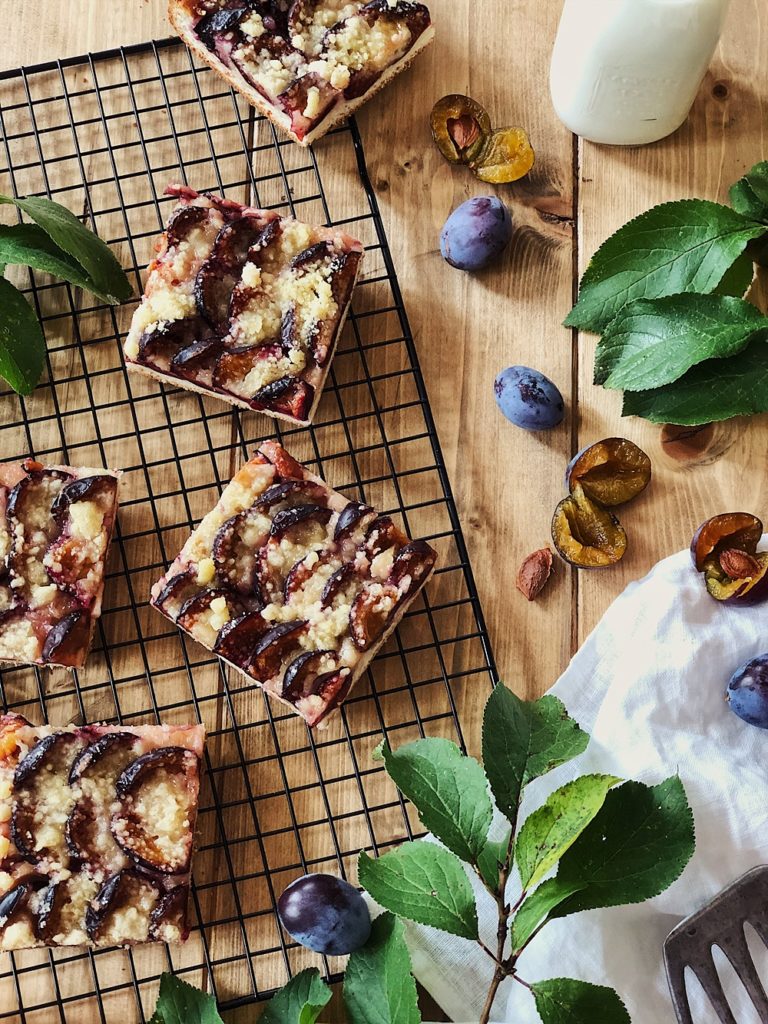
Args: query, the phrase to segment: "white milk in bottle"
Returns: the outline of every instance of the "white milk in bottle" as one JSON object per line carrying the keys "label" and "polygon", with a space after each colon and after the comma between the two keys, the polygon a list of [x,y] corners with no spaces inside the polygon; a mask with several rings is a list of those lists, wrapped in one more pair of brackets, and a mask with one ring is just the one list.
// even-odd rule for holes
{"label": "white milk in bottle", "polygon": [[551,62],[550,89],[555,111],[568,129],[592,142],[622,145],[646,144],[661,139],[676,130],[686,118],[718,42],[730,0],[565,0]]}

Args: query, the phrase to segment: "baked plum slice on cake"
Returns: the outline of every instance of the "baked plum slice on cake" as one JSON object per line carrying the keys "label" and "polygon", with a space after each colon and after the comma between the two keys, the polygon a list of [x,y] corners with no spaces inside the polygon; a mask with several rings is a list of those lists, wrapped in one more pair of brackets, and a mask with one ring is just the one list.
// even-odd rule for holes
{"label": "baked plum slice on cake", "polygon": [[255,108],[302,146],[310,144],[343,121],[399,72],[405,69],[435,35],[429,11],[425,4],[401,0],[248,0],[169,0],[169,19],[184,42],[245,97]]}
{"label": "baked plum slice on cake", "polygon": [[0,715],[0,949],[11,950],[41,946],[112,946],[159,940],[170,942],[184,941],[188,934],[187,901],[204,740],[203,726],[34,726],[17,714]]}
{"label": "baked plum slice on cake", "polygon": [[163,578],[152,589],[151,603],[189,635],[302,716],[310,727],[318,724],[341,703],[433,572],[437,554],[424,540],[410,541],[390,518],[335,491],[293,459],[276,441],[265,442],[224,489],[218,504],[205,516]]}
{"label": "baked plum slice on cake", "polygon": [[105,562],[116,519],[118,498],[118,474],[108,470],[44,465],[30,458],[18,463],[0,463],[0,662],[81,667],[85,662],[97,620],[101,612]]}
{"label": "baked plum slice on cake", "polygon": [[179,200],[158,246],[158,254],[151,263],[143,300],[134,315],[124,349],[128,368],[187,389],[217,396],[235,405],[295,423],[308,424],[318,403],[364,256],[362,245],[339,230],[315,226],[208,194],[200,195],[184,186],[171,186],[165,191]]}

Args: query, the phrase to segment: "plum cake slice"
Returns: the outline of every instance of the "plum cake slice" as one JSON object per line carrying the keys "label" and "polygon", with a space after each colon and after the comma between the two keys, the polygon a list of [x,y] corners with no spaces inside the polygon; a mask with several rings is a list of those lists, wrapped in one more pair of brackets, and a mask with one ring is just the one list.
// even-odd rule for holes
{"label": "plum cake slice", "polygon": [[397,0],[226,0],[169,0],[169,18],[182,40],[261,112],[299,144],[308,145],[335,127],[408,65],[435,35],[428,8],[424,4]]}
{"label": "plum cake slice", "polygon": [[229,483],[218,502],[192,534],[164,577],[152,587],[151,603],[188,634],[301,715],[313,727],[340,704],[432,573],[437,553],[423,540],[410,541],[389,517],[362,503],[348,500],[299,464],[277,442],[265,442]]}
{"label": "plum cake slice", "polygon": [[85,662],[102,603],[105,561],[116,519],[118,498],[118,473],[107,470],[44,465],[30,458],[20,463],[0,463],[0,662],[54,666],[81,667]]}
{"label": "plum cake slice", "polygon": [[187,898],[205,733],[202,726],[34,726],[18,714],[0,715],[0,949],[18,949],[39,946],[116,946],[156,940],[175,942],[187,939]]}
{"label": "plum cake slice", "polygon": [[310,421],[325,381],[363,258],[363,245],[336,229],[309,226],[300,221],[179,186],[171,186],[165,191],[178,199],[151,265],[143,300],[134,315],[124,349],[128,368],[187,389],[216,395],[235,405],[304,425]]}

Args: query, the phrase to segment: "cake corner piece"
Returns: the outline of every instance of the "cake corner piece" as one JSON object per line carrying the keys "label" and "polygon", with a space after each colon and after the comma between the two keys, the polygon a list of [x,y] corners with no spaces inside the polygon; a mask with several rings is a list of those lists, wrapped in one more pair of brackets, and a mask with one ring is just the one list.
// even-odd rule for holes
{"label": "cake corner piece", "polygon": [[142,301],[135,311],[123,350],[128,369],[203,395],[211,395],[243,409],[255,410],[296,425],[309,425],[322,393],[365,255],[361,243],[337,228],[316,226],[210,194],[199,194],[187,186],[171,185],[165,191],[177,200],[150,268]]}
{"label": "cake corner piece", "polygon": [[0,715],[0,950],[76,946],[99,947],[132,945],[148,941],[184,942],[189,934],[187,906],[205,734],[203,726],[33,726],[19,714]]}
{"label": "cake corner piece", "polygon": [[112,470],[44,464],[29,457],[21,461],[0,463],[0,552],[8,569],[0,583],[0,661],[16,666],[29,665],[81,668],[85,663],[102,605],[106,557],[117,517],[119,473]]}
{"label": "cake corner piece", "polygon": [[429,8],[412,0],[312,0],[293,0],[291,4],[274,0],[265,0],[256,11],[251,5],[223,0],[169,0],[169,21],[184,43],[292,140],[304,147],[321,138],[349,116],[410,64],[435,36]]}
{"label": "cake corner piece", "polygon": [[437,556],[433,548],[422,540],[409,540],[391,518],[362,503],[347,499],[294,459],[277,441],[266,441],[232,479],[213,508],[193,532],[168,571],[152,588],[151,604],[192,637],[301,716],[313,728],[341,704],[433,573]]}

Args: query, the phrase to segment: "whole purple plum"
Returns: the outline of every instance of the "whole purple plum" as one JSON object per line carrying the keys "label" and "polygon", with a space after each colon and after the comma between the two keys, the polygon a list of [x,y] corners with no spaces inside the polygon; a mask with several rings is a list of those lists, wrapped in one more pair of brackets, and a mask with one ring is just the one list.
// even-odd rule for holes
{"label": "whole purple plum", "polygon": [[466,271],[480,270],[499,257],[509,244],[512,234],[512,223],[509,211],[503,202],[492,196],[482,196],[469,199],[452,212],[445,223],[440,236],[440,247],[443,258],[453,267]]}
{"label": "whole purple plum", "polygon": [[494,391],[497,404],[504,416],[514,424],[524,429],[533,431],[553,428],[561,422],[564,416],[564,402],[559,389],[545,376],[536,370],[523,366],[511,366],[500,372],[494,380]]}
{"label": "whole purple plum", "polygon": [[726,698],[732,711],[746,723],[768,730],[768,653],[749,660],[733,674],[728,684]]}

